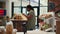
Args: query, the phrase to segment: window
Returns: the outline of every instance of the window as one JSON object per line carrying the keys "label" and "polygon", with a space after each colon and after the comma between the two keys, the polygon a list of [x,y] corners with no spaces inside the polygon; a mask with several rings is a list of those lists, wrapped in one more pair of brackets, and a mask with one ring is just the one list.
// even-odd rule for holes
{"label": "window", "polygon": [[18,0],[14,2],[14,6],[21,6],[21,0],[18,1]]}
{"label": "window", "polygon": [[34,6],[38,6],[39,1],[38,3],[39,0],[30,0],[30,5]]}
{"label": "window", "polygon": [[47,13],[48,7],[40,7],[40,15],[43,14]]}
{"label": "window", "polygon": [[20,14],[21,12],[21,0],[18,0],[14,2],[14,14]]}
{"label": "window", "polygon": [[[38,1],[40,0],[30,0],[30,5],[34,6],[38,6]],[[25,6],[29,5],[29,0],[22,0],[22,6]]]}
{"label": "window", "polygon": [[48,0],[40,0],[40,15],[48,12]]}
{"label": "window", "polygon": [[25,6],[29,5],[29,1],[23,0],[22,1],[22,6]]}
{"label": "window", "polygon": [[20,14],[21,13],[21,9],[19,8],[14,8],[14,14]]}
{"label": "window", "polygon": [[48,6],[48,0],[40,0],[40,6]]}
{"label": "window", "polygon": [[23,8],[23,12],[21,12],[27,15],[27,13],[26,8]]}

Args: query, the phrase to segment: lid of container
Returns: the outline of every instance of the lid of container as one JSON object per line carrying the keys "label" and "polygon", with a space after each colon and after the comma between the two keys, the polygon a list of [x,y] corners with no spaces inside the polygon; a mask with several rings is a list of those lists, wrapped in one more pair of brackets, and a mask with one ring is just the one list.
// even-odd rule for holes
{"label": "lid of container", "polygon": [[17,32],[17,29],[13,29],[13,32]]}
{"label": "lid of container", "polygon": [[0,28],[6,28],[4,26],[0,26]]}

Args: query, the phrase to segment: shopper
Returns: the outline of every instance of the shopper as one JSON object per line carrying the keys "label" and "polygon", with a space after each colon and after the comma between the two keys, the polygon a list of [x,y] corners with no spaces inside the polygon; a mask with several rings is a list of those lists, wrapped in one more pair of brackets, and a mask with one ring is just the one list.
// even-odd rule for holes
{"label": "shopper", "polygon": [[28,5],[26,9],[27,9],[28,13],[29,12],[27,16],[28,20],[27,26],[27,30],[34,30],[35,29],[35,25],[36,19],[35,18],[35,14],[34,10],[31,5]]}
{"label": "shopper", "polygon": [[6,16],[6,24],[9,23],[13,25],[12,21],[10,20],[9,16]]}
{"label": "shopper", "polygon": [[9,17],[7,15],[6,20],[7,18],[6,27],[6,34],[12,34],[13,32],[13,24]]}

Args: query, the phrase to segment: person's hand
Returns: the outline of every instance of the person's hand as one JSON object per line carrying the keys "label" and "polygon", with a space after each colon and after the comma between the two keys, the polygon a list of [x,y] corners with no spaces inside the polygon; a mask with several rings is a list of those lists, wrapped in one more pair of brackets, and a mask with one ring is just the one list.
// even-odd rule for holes
{"label": "person's hand", "polygon": [[21,14],[26,15],[24,13]]}
{"label": "person's hand", "polygon": [[26,18],[28,16],[23,13],[23,14]]}

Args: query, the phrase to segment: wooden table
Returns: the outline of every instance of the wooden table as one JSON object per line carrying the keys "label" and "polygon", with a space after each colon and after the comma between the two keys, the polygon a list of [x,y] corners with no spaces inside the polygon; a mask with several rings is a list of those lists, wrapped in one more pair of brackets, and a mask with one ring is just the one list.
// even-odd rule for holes
{"label": "wooden table", "polygon": [[26,30],[26,25],[27,21],[23,20],[12,20],[14,28],[16,28],[18,32],[25,32]]}

